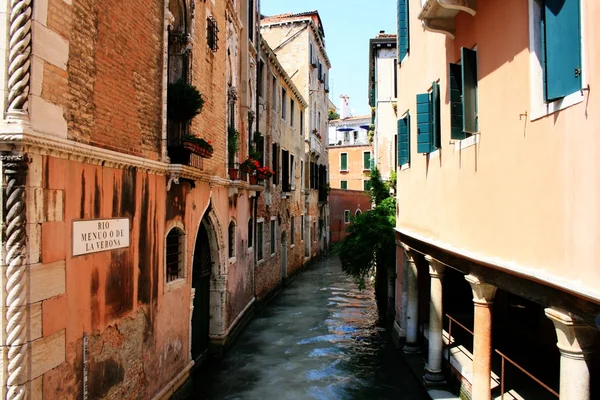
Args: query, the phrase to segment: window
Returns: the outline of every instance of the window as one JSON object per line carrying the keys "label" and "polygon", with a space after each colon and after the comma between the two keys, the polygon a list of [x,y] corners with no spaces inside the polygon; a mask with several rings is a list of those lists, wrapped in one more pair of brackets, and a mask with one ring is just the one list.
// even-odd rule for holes
{"label": "window", "polygon": [[311,66],[315,67],[316,66],[314,54],[314,47],[312,41],[311,41],[309,45],[309,52],[310,62]]}
{"label": "window", "polygon": [[253,221],[251,217],[248,222],[248,248],[251,248],[253,244]]}
{"label": "window", "polygon": [[395,58],[394,61],[394,89],[393,87],[394,94],[394,98],[397,98],[398,80],[398,62]]}
{"label": "window", "polygon": [[254,40],[254,2],[253,0],[249,0],[248,11],[248,28],[249,40],[252,41]]}
{"label": "window", "polygon": [[370,191],[371,189],[371,183],[370,179],[365,179],[367,180],[363,180],[363,190],[366,191]]}
{"label": "window", "polygon": [[264,225],[262,221],[261,221],[257,223],[257,235],[256,239],[257,245],[256,243],[257,259],[262,261],[263,257],[263,227]]}
{"label": "window", "polygon": [[282,119],[285,120],[287,116],[287,93],[285,89],[283,87],[281,90],[281,111]]}
{"label": "window", "polygon": [[370,170],[371,166],[371,152],[369,151],[365,151],[367,152],[363,152],[363,170]]}
{"label": "window", "polygon": [[295,221],[294,216],[291,217],[290,228],[290,244],[293,245],[294,245],[295,241]]}
{"label": "window", "polygon": [[433,82],[431,92],[417,95],[417,121],[418,125],[417,138],[417,153],[430,153],[441,147],[440,103],[439,86],[438,82]]}
{"label": "window", "polygon": [[260,60],[258,69],[259,75],[258,93],[259,97],[263,98],[264,96],[265,91],[264,87],[265,81],[265,70],[264,61]]}
{"label": "window", "polygon": [[177,227],[173,227],[169,232],[166,238],[166,245],[165,249],[166,257],[166,282],[170,282],[184,277],[184,260],[185,256],[184,252],[185,236],[184,231]]}
{"label": "window", "polygon": [[346,180],[342,180],[340,186],[341,189],[347,190],[348,188],[348,182]]}
{"label": "window", "polygon": [[301,217],[301,241],[304,241],[304,236],[305,236],[304,232],[305,226],[305,217],[303,214]]}
{"label": "window", "polygon": [[340,156],[340,170],[343,171],[348,171],[348,153],[341,153]]}
{"label": "window", "polygon": [[275,76],[273,76],[272,79],[272,108],[275,112],[277,109],[277,81]]}
{"label": "window", "polygon": [[401,62],[408,52],[409,50],[409,0],[398,0],[397,6],[398,8],[397,13],[398,11],[398,33],[397,37],[398,39],[397,47],[398,55],[398,61]]}
{"label": "window", "polygon": [[355,215],[357,217],[361,215],[362,214],[361,210],[357,209],[359,210],[356,210]]}
{"label": "window", "polygon": [[399,161],[398,157],[399,153],[398,144],[398,134],[396,134],[394,138],[394,164],[392,165],[399,165]]}
{"label": "window", "polygon": [[290,183],[290,187],[292,191],[295,190],[295,159],[293,154],[290,154],[290,179],[289,177]]}
{"label": "window", "polygon": [[304,160],[302,160],[300,161],[301,169],[301,189],[304,190],[305,188],[305,179],[304,174],[305,176],[304,165]]}
{"label": "window", "polygon": [[477,71],[477,56],[476,51],[462,47],[462,64],[449,64],[449,70],[451,129],[451,139],[460,140],[470,136],[474,133],[478,132],[478,111],[477,98],[478,94]]}
{"label": "window", "polygon": [[229,225],[228,232],[228,236],[229,242],[228,240],[229,248],[229,258],[231,258],[235,257],[235,225],[234,221],[231,221]]}
{"label": "window", "polygon": [[207,43],[210,49],[215,53],[218,49],[218,35],[219,29],[218,29],[216,20],[210,15],[207,19]]}
{"label": "window", "polygon": [[289,151],[285,150],[281,150],[282,172],[282,192],[290,192],[290,158]]}
{"label": "window", "polygon": [[295,103],[293,99],[290,99],[290,126],[294,126],[295,107]]}
{"label": "window", "polygon": [[272,183],[275,185],[279,184],[278,183],[279,172],[278,171],[278,161],[279,146],[275,143],[273,143],[272,146],[272,169],[274,172],[274,174],[272,178]]}
{"label": "window", "polygon": [[346,224],[350,223],[350,210],[345,210],[344,213],[344,223]]}
{"label": "window", "polygon": [[274,255],[276,251],[276,231],[275,233],[276,225],[276,220],[274,219],[270,221],[270,249],[271,255]]}
{"label": "window", "polygon": [[410,114],[407,112],[404,118],[398,119],[398,124],[397,131],[398,129],[397,138],[398,142],[397,146],[398,150],[398,166],[402,166],[408,164],[410,161]]}
{"label": "window", "polygon": [[300,110],[300,134],[303,135],[304,135],[304,110]]}
{"label": "window", "polygon": [[582,88],[582,58],[581,41],[580,0],[544,0],[541,16],[542,62],[544,74],[544,96],[546,103],[559,99],[576,92]]}
{"label": "window", "polygon": [[315,220],[313,223],[313,241],[316,242],[317,240],[317,223]]}

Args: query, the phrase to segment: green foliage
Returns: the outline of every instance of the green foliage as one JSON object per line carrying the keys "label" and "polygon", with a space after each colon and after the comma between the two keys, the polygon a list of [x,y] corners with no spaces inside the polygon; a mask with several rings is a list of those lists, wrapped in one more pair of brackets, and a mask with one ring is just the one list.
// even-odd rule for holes
{"label": "green foliage", "polygon": [[384,182],[381,178],[380,172],[376,166],[371,171],[370,175],[371,191],[371,201],[378,205],[382,203],[386,199],[390,197],[389,190],[390,188],[387,182]]}
{"label": "green foliage", "polygon": [[395,199],[389,196],[373,209],[365,212],[354,218],[347,230],[349,234],[340,244],[337,250],[341,261],[343,271],[354,278],[360,289],[364,289],[366,279],[374,273],[376,267],[384,268],[393,267],[395,260]]}
{"label": "green foliage", "polygon": [[230,163],[233,162],[235,154],[237,154],[237,153],[239,149],[239,133],[233,126],[229,126],[228,129],[228,149],[229,159]]}
{"label": "green foliage", "polygon": [[332,120],[336,120],[340,118],[340,114],[333,110],[329,110],[328,116],[328,120],[330,121]]}
{"label": "green foliage", "polygon": [[199,114],[203,108],[204,100],[201,94],[196,87],[181,79],[176,82],[169,84],[167,94],[167,116],[171,121],[185,122],[189,121]]}
{"label": "green foliage", "polygon": [[388,182],[388,186],[394,190],[394,193],[396,193],[397,183],[397,173],[395,169],[393,170],[392,170],[390,174],[390,178]]}

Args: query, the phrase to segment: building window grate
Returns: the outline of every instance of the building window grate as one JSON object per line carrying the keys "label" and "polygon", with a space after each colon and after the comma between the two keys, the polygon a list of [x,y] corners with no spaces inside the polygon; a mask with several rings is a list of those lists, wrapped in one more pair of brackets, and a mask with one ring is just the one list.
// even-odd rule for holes
{"label": "building window grate", "polygon": [[218,44],[218,35],[219,29],[218,29],[216,20],[210,15],[207,19],[207,43],[210,49],[215,52],[219,49]]}
{"label": "building window grate", "polygon": [[166,281],[169,282],[185,277],[183,275],[183,266],[184,254],[183,247],[185,235],[181,229],[177,228],[172,228],[168,234],[166,240]]}

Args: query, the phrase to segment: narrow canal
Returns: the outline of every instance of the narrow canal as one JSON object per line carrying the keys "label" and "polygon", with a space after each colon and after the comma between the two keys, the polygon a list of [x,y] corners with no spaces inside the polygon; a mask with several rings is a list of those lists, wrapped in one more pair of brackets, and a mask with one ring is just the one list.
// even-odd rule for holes
{"label": "narrow canal", "polygon": [[193,392],[189,399],[241,399],[245,400],[296,399],[395,399],[417,400],[429,398],[408,366],[398,354],[386,331],[378,325],[378,315],[373,292],[369,290],[359,291],[354,283],[342,272],[338,258],[333,256],[315,264],[304,271],[269,304],[248,326],[222,360],[198,371],[195,377]]}

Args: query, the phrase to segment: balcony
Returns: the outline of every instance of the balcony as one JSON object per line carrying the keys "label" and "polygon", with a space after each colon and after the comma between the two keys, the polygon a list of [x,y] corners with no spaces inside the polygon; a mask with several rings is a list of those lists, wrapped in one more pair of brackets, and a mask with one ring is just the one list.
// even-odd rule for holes
{"label": "balcony", "polygon": [[311,155],[318,157],[321,155],[322,151],[322,146],[321,139],[318,135],[320,134],[312,132],[310,136],[310,151]]}
{"label": "balcony", "polygon": [[453,39],[455,35],[455,17],[461,10],[474,16],[476,13],[476,0],[421,0],[422,9],[418,17],[422,22],[423,27],[429,31],[442,33]]}

